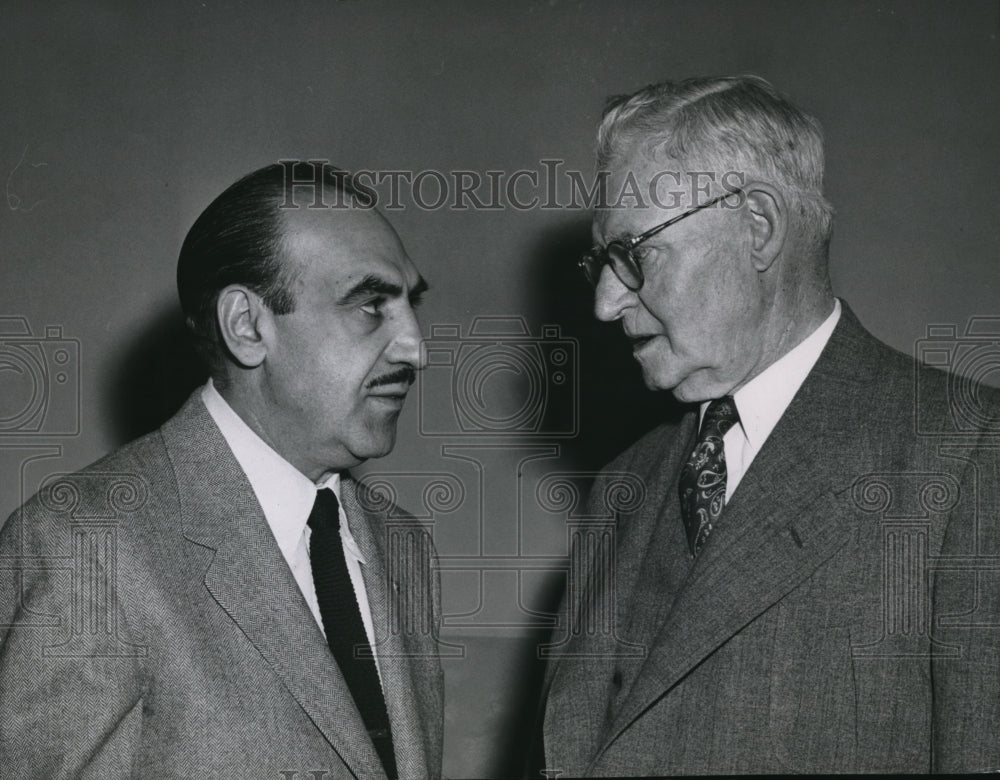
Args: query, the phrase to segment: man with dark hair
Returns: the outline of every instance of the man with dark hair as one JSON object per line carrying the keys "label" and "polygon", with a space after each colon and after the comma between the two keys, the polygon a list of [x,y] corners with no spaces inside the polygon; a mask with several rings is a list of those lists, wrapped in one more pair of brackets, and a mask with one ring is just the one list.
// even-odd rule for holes
{"label": "man with dark hair", "polygon": [[[415,305],[426,286],[389,223],[353,188],[347,176],[320,163],[271,164],[239,180],[208,206],[186,237],[177,267],[181,304],[212,376],[164,426],[78,473],[53,477],[0,531],[0,558],[5,561],[0,599],[0,767],[12,777],[431,777],[440,775],[443,699],[435,633],[439,615],[430,537],[396,507],[369,500],[346,470],[393,449],[398,415],[421,363]],[[301,198],[302,181],[311,182],[312,198]]]}
{"label": "man with dark hair", "polygon": [[543,726],[546,768],[572,776],[830,772],[1000,771],[1000,619],[998,467],[1000,408],[996,391],[918,365],[875,339],[832,293],[827,268],[832,212],[823,195],[823,151],[819,125],[757,76],[660,83],[611,103],[598,132],[598,169],[607,176],[608,202],[597,210],[592,231],[597,244],[579,263],[596,290],[595,316],[622,325],[649,388],[671,391],[684,406],[677,420],[656,428],[611,463],[594,484],[586,516],[609,517],[617,477],[628,472],[642,479],[645,500],[618,514],[615,530],[593,554],[582,581],[572,581],[565,613],[568,633],[548,671]]}

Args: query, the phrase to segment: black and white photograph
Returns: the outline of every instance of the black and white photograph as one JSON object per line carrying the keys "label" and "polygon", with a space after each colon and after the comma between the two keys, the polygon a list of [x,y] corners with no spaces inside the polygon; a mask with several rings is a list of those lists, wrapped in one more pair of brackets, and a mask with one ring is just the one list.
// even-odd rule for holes
{"label": "black and white photograph", "polygon": [[502,4],[448,0],[209,0],[0,2],[0,778],[28,778],[544,778],[709,775],[1000,772],[1000,5],[994,0],[514,0]]}

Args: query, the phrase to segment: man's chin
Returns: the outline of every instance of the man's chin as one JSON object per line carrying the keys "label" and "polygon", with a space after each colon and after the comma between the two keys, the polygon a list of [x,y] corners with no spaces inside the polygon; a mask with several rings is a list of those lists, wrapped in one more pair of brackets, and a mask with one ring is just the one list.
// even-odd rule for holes
{"label": "man's chin", "polygon": [[654,391],[669,391],[680,403],[696,403],[713,397],[705,395],[706,389],[701,382],[690,376],[680,376],[675,372],[664,370],[657,371],[655,367],[648,367],[643,365],[643,380],[648,389]]}
{"label": "man's chin", "polygon": [[368,436],[365,441],[359,442],[357,446],[352,449],[352,454],[362,461],[386,456],[394,449],[396,437],[395,425],[390,429]]}
{"label": "man's chin", "polygon": [[723,397],[732,393],[731,385],[723,385],[717,380],[713,381],[707,377],[688,377],[681,381],[674,387],[670,388],[674,397],[681,403],[690,404],[700,403]]}
{"label": "man's chin", "polygon": [[699,403],[704,399],[700,398],[698,394],[684,390],[679,387],[675,387],[671,391],[674,398],[679,402],[683,404],[688,404]]}
{"label": "man's chin", "polygon": [[674,374],[663,370],[661,366],[651,366],[640,362],[642,373],[643,382],[650,391],[672,391],[675,395],[682,380]]}

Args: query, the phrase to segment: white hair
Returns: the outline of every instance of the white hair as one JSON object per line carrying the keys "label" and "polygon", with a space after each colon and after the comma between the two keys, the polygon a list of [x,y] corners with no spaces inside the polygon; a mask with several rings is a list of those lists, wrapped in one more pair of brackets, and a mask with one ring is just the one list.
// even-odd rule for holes
{"label": "white hair", "polygon": [[598,129],[597,170],[608,170],[639,143],[651,154],[661,154],[683,166],[686,170],[737,171],[750,180],[766,181],[781,190],[793,212],[799,216],[798,233],[825,252],[832,230],[832,207],[823,195],[824,154],[821,128],[817,120],[801,111],[760,77],[749,75],[730,77],[704,77],[651,85],[631,94],[610,99]]}

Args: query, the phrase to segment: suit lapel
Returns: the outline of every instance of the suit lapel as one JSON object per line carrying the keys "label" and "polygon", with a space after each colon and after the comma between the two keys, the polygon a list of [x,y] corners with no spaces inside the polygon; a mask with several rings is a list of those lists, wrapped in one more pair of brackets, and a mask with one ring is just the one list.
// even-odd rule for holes
{"label": "suit lapel", "polygon": [[204,575],[204,585],[223,611],[242,631],[348,767],[358,776],[376,777],[384,774],[348,688],[276,542],[250,485],[197,394],[161,430],[175,470],[179,492],[183,534],[191,543],[216,551]]}
{"label": "suit lapel", "polygon": [[717,528],[690,570],[661,626],[646,661],[614,716],[595,761],[618,735],[697,664],[797,586],[850,540],[854,531],[851,512],[845,511],[858,454],[855,422],[849,414],[873,377],[858,368],[867,364],[859,354],[869,347],[868,337],[845,304],[842,318],[823,354],[744,477],[725,510]]}
{"label": "suit lapel", "polygon": [[432,735],[437,727],[433,713],[440,711],[442,706],[439,680],[435,679],[436,657],[430,631],[430,592],[425,588],[430,582],[431,572],[415,570],[426,563],[419,545],[424,534],[415,523],[399,528],[400,534],[390,541],[386,517],[364,509],[357,498],[357,483],[349,477],[342,480],[341,493],[351,532],[365,560],[362,570],[376,639],[376,652],[391,725],[399,774],[403,777],[426,777],[435,774],[432,762],[439,760],[428,755],[428,747],[436,742]]}
{"label": "suit lapel", "polygon": [[659,511],[655,521],[641,540],[642,569],[629,585],[629,592],[636,594],[629,605],[628,626],[628,637],[648,649],[654,645],[658,628],[669,611],[674,599],[680,593],[691,565],[686,536],[680,517],[678,484],[682,467],[693,446],[697,431],[698,414],[695,409],[685,416],[675,432],[676,436],[666,455],[653,461],[657,469],[648,477],[648,483],[654,486],[650,500],[652,506],[659,506]]}

